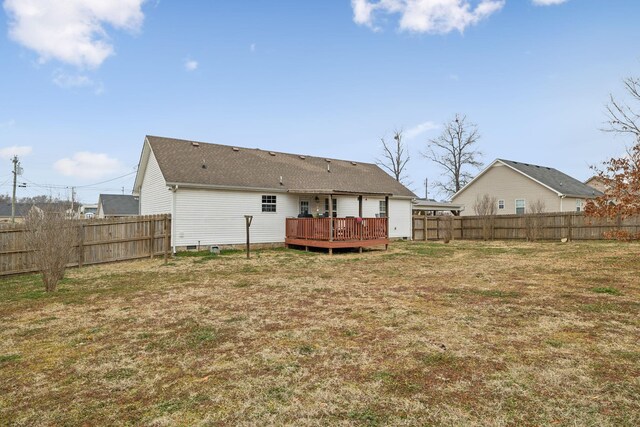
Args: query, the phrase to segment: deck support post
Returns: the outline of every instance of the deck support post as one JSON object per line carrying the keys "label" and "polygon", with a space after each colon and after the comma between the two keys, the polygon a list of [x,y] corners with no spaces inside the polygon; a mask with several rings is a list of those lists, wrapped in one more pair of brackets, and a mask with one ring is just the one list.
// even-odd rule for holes
{"label": "deck support post", "polygon": [[331,194],[329,196],[328,211],[330,220],[329,223],[329,241],[333,241],[334,239],[334,230],[333,209],[333,198]]}
{"label": "deck support post", "polygon": [[[358,216],[360,219],[360,224],[358,225],[359,229],[359,239],[363,241],[363,235],[364,225],[362,220],[363,216],[363,196],[359,194],[358,199],[358,206],[359,204]],[[362,247],[360,247],[360,254],[362,251]]]}

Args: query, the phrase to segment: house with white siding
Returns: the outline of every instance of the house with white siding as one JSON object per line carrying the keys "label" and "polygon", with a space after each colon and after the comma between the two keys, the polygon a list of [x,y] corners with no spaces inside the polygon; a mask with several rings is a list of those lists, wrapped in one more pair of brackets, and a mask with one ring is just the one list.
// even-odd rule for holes
{"label": "house with white siding", "polygon": [[496,199],[496,211],[498,215],[529,213],[529,207],[535,203],[544,207],[544,212],[579,212],[583,210],[586,200],[600,196],[601,192],[554,168],[501,159],[496,159],[464,187],[452,197],[452,203],[464,205],[465,209],[460,214],[464,216],[475,215],[473,206],[477,199],[486,194]]}
{"label": "house with white siding", "polygon": [[134,196],[139,197],[140,215],[172,214],[172,243],[174,251],[212,245],[221,246],[242,245],[246,240],[245,215],[253,216],[250,231],[252,244],[280,244],[331,249],[343,247],[360,248],[388,244],[390,239],[410,239],[413,193],[374,164],[277,152],[161,137],[147,136],[144,142],[134,186]]}

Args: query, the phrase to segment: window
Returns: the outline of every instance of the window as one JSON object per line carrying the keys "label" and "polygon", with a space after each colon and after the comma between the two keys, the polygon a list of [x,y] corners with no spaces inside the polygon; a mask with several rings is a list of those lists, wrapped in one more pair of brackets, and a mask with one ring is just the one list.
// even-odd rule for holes
{"label": "window", "polygon": [[[332,201],[333,217],[337,217],[337,199],[333,198]],[[325,216],[328,216],[329,214],[329,200],[327,197],[325,200],[325,207],[324,212],[325,210]]]}
{"label": "window", "polygon": [[276,196],[274,195],[262,195],[262,212],[276,212]]}
{"label": "window", "polygon": [[515,213],[520,215],[525,213],[525,200],[523,199],[516,199],[515,203],[516,211]]}
{"label": "window", "polygon": [[387,217],[386,205],[385,201],[381,201],[383,200],[379,201],[379,217],[382,218]]}
{"label": "window", "polygon": [[503,200],[498,200],[498,208],[499,210],[503,210],[505,207],[505,201]]}
{"label": "window", "polygon": [[308,215],[309,213],[309,201],[303,200],[301,201],[300,202],[300,211],[299,213],[303,215]]}
{"label": "window", "polygon": [[576,212],[581,212],[583,207],[583,201],[581,200],[576,200]]}

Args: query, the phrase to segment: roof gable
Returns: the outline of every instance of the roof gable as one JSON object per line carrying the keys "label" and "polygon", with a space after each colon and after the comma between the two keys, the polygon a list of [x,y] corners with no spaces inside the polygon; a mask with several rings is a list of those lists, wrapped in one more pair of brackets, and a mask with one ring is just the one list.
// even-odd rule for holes
{"label": "roof gable", "polygon": [[590,198],[601,196],[601,192],[554,168],[513,161],[502,159],[496,159],[468,183],[462,189],[452,196],[452,200],[458,196],[468,188],[478,179],[498,163],[508,167],[546,188],[554,192],[559,196],[566,196]]}
{"label": "roof gable", "polygon": [[375,164],[276,152],[152,136],[147,136],[146,139],[156,159],[167,184],[189,185],[209,187],[258,189],[277,191],[304,192],[337,192],[376,194],[386,194],[403,197],[416,197],[413,193],[381,169]]}
{"label": "roof gable", "polygon": [[131,195],[100,194],[98,204],[99,208],[104,215],[139,215],[139,198]]}

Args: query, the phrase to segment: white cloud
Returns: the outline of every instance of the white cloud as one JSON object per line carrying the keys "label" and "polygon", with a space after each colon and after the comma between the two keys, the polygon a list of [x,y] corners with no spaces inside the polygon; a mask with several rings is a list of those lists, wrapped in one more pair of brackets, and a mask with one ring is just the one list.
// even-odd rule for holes
{"label": "white cloud", "polygon": [[185,69],[188,71],[195,71],[198,67],[198,62],[194,60],[186,60],[184,64]]}
{"label": "white cloud", "polygon": [[569,0],[532,0],[533,4],[538,6],[542,6],[557,5],[564,3]]}
{"label": "white cloud", "polygon": [[251,52],[255,52],[257,47],[256,44],[257,43],[252,43],[250,46],[250,50]]}
{"label": "white cloud", "polygon": [[54,169],[63,175],[81,178],[88,178],[95,179],[118,173],[123,172],[124,168],[120,161],[107,155],[102,153],[82,152],[77,152],[70,158],[64,158],[59,160],[54,163]]}
{"label": "white cloud", "polygon": [[95,94],[100,96],[104,91],[104,85],[100,82],[95,81],[86,75],[80,74],[68,74],[62,71],[58,70],[53,73],[53,82],[58,86],[65,89],[82,88],[89,88],[93,89]]}
{"label": "white cloud", "polygon": [[412,139],[428,131],[438,129],[439,125],[431,121],[427,121],[417,125],[409,129],[404,132],[404,136],[408,139]]}
{"label": "white cloud", "polygon": [[42,63],[54,59],[80,67],[97,68],[108,57],[114,54],[114,50],[105,28],[105,24],[114,28],[135,32],[141,28],[144,18],[141,7],[146,0],[5,0],[3,6],[9,17],[9,36],[18,43],[37,52]]}
{"label": "white cloud", "polygon": [[355,23],[368,26],[375,30],[379,29],[375,26],[376,15],[383,14],[391,15],[400,14],[399,29],[405,31],[434,34],[444,34],[453,31],[463,32],[467,26],[473,25],[495,13],[504,7],[506,0],[379,0],[375,3],[368,0],[351,0]]}
{"label": "white cloud", "polygon": [[21,156],[25,156],[31,154],[32,150],[32,146],[12,146],[0,148],[0,159],[11,159],[14,155]]}

